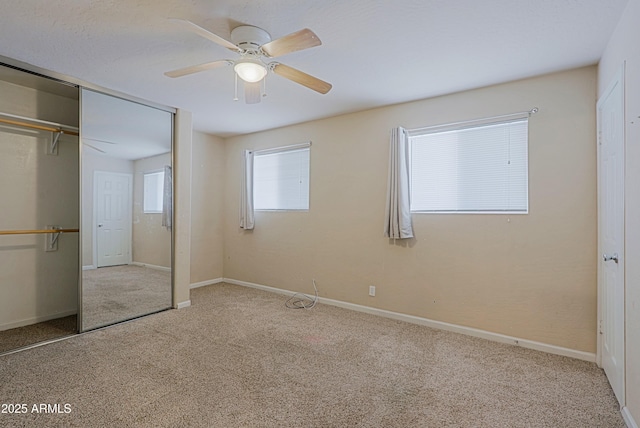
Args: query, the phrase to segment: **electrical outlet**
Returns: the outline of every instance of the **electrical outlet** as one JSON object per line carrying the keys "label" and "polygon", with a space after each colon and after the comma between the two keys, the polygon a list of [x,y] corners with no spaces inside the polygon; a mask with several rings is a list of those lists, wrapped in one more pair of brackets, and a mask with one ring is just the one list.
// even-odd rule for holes
{"label": "electrical outlet", "polygon": [[376,289],[376,287],[372,285],[370,286],[369,287],[369,296],[375,297]]}

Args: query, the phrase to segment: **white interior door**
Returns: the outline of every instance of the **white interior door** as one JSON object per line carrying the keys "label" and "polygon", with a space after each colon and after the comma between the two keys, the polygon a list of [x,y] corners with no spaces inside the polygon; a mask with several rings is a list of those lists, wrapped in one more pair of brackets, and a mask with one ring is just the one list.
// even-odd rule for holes
{"label": "white interior door", "polygon": [[624,288],[624,158],[624,76],[622,70],[597,103],[598,135],[598,213],[599,220],[598,235],[600,255],[599,270],[599,315],[600,351],[601,363],[617,398],[622,407],[625,403],[624,366],[625,340],[624,309],[625,305]]}
{"label": "white interior door", "polygon": [[95,231],[97,260],[97,267],[103,267],[127,264],[131,263],[131,244],[132,202],[131,175],[105,172],[95,172],[95,190],[94,194],[96,199],[95,207],[96,213]]}

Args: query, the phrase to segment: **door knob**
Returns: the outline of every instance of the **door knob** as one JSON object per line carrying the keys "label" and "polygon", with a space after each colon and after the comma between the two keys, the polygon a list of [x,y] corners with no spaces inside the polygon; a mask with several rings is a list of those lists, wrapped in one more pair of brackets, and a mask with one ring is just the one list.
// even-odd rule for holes
{"label": "door knob", "polygon": [[605,262],[609,261],[613,261],[617,264],[619,261],[617,252],[611,255],[607,255],[606,253],[604,254],[603,255],[603,261]]}
{"label": "door knob", "polygon": [[103,224],[98,224],[98,227],[103,227]]}

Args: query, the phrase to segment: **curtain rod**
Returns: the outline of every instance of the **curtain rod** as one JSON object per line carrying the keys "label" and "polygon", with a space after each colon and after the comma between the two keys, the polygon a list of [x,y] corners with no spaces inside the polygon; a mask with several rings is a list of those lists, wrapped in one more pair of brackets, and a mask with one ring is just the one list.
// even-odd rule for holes
{"label": "curtain rod", "polygon": [[448,123],[446,124],[434,125],[426,127],[407,129],[406,130],[409,135],[413,135],[425,133],[427,131],[434,131],[467,126],[471,126],[475,124],[489,123],[494,121],[529,117],[535,114],[539,111],[539,107],[533,107],[531,110],[484,118],[465,121]]}
{"label": "curtain rod", "polygon": [[311,146],[312,142],[308,140],[308,142],[290,145],[273,148],[268,149],[256,150],[248,150],[255,155],[262,155],[280,152],[285,151],[307,148]]}

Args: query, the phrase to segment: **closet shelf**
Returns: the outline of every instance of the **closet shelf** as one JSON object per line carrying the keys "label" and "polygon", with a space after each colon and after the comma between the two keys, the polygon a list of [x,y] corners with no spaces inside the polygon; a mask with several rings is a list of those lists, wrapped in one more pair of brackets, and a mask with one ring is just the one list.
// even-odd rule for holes
{"label": "closet shelf", "polygon": [[47,131],[52,133],[49,147],[47,153],[51,155],[58,155],[58,144],[60,136],[64,134],[75,136],[79,136],[79,128],[56,123],[0,112],[0,124],[4,124],[32,129],[42,131]]}
{"label": "closet shelf", "polygon": [[33,129],[52,132],[61,134],[65,134],[70,135],[77,136],[80,134],[77,132],[53,127],[45,126],[7,119],[0,117],[0,123],[19,126],[28,128]]}
{"label": "closet shelf", "polygon": [[16,235],[39,234],[46,234],[45,250],[46,252],[57,251],[58,249],[58,242],[59,238],[62,233],[70,233],[79,232],[79,229],[65,229],[54,226],[47,225],[48,229],[24,230],[8,230],[0,231],[0,235]]}
{"label": "closet shelf", "polygon": [[70,126],[52,122],[36,119],[0,112],[0,123],[25,127],[27,128],[63,134],[79,136],[78,129],[77,127]]}

